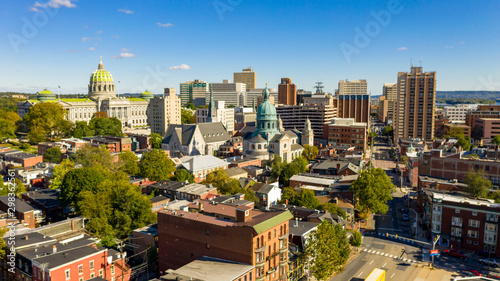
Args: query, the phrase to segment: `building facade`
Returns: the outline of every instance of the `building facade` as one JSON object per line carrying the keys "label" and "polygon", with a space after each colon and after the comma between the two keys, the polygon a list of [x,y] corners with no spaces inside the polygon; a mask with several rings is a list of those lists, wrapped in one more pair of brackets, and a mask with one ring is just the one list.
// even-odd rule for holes
{"label": "building facade", "polygon": [[293,85],[291,78],[281,78],[281,82],[278,86],[278,102],[279,104],[288,105],[297,105],[297,87],[294,83]]}
{"label": "building facade", "polygon": [[242,70],[242,72],[235,72],[233,75],[233,79],[235,83],[243,83],[246,85],[246,89],[249,90],[256,89],[257,87],[257,79],[256,74],[251,67]]}
{"label": "building facade", "polygon": [[358,80],[354,81],[344,80],[346,81],[340,80],[338,87],[339,87],[337,97],[337,117],[342,118],[354,118],[356,122],[361,122],[369,124],[370,120],[371,107],[370,104],[370,96],[367,92],[367,84],[366,80]]}
{"label": "building facade", "polygon": [[196,123],[218,122],[222,123],[228,132],[231,133],[234,131],[235,117],[235,108],[226,108],[225,101],[214,101],[212,94],[209,100],[210,100],[209,107],[207,108],[196,108]]}
{"label": "building facade", "polygon": [[422,67],[415,67],[411,66],[411,72],[398,72],[397,92],[396,111],[394,123],[394,137],[396,141],[400,138],[418,138],[428,140],[434,139],[434,128],[436,89],[436,72],[423,72]]}
{"label": "building facade", "polygon": [[206,93],[205,98],[205,105],[208,105],[210,101],[210,95],[213,95],[213,99],[216,101],[225,101],[226,106],[238,106],[247,104],[246,95],[246,84],[242,83],[232,83],[228,80],[223,80],[223,83],[210,83],[209,85],[210,87],[209,92]]}
{"label": "building facade", "polygon": [[193,103],[197,107],[203,105],[205,105],[205,101],[206,95],[209,91],[209,86],[207,82],[196,79],[193,81],[188,81],[184,83],[180,83],[180,93],[181,105],[184,106],[189,103]]}
{"label": "building facade", "polygon": [[365,152],[367,148],[367,132],[368,128],[366,123],[361,123],[357,122],[352,118],[333,118],[330,122],[324,125],[324,134],[323,138],[327,140],[329,144],[338,145],[345,145],[354,146],[356,151]]}
{"label": "building facade", "polygon": [[468,112],[477,110],[478,106],[477,104],[455,104],[457,105],[444,106],[445,115],[449,117],[449,120],[453,123],[465,123],[465,117]]}
{"label": "building facade", "polygon": [[387,124],[392,124],[394,117],[395,103],[397,96],[397,83],[384,83],[383,90],[383,95],[379,97],[379,103],[377,111],[378,119]]}
{"label": "building facade", "polygon": [[164,136],[170,124],[181,124],[181,102],[179,97],[175,93],[175,88],[165,88],[163,98],[157,97],[150,100],[151,116],[151,132]]}

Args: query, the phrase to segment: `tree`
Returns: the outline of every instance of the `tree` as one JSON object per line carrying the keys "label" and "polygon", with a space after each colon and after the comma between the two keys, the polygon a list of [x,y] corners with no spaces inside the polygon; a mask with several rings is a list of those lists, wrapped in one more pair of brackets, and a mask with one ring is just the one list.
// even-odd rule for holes
{"label": "tree", "polygon": [[452,126],[447,132],[445,136],[445,137],[450,138],[455,138],[458,140],[456,144],[457,147],[461,147],[462,149],[467,151],[471,149],[471,147],[470,138],[465,136],[462,128],[454,126]]}
{"label": "tree", "polygon": [[378,135],[376,132],[372,131],[371,131],[368,136],[369,136],[370,140],[370,148],[372,151],[374,143],[375,139]]}
{"label": "tree", "polygon": [[90,127],[87,123],[86,121],[76,121],[72,133],[73,137],[77,138],[81,138],[85,137],[94,136],[95,133]]}
{"label": "tree", "polygon": [[119,167],[120,165],[122,171],[130,175],[135,175],[139,174],[139,168],[138,164],[139,158],[133,152],[129,151],[125,151],[119,154]]}
{"label": "tree", "polygon": [[86,145],[82,148],[76,152],[76,158],[75,163],[80,164],[84,167],[89,167],[87,168],[98,166],[104,168],[108,170],[113,170],[114,166],[113,158],[114,158],[106,148],[102,146],[100,147],[95,147],[90,145]]}
{"label": "tree", "polygon": [[174,178],[173,176],[172,180],[180,182],[184,182],[187,181],[190,183],[194,183],[194,175],[186,170],[184,169],[178,169],[175,173]]}
{"label": "tree", "polygon": [[305,251],[306,259],[313,276],[318,280],[326,280],[335,272],[343,271],[343,267],[347,261],[350,253],[350,247],[347,239],[346,230],[339,224],[332,226],[328,221],[322,221],[306,242]]}
{"label": "tree", "polygon": [[61,161],[61,157],[62,155],[61,150],[57,147],[52,147],[48,149],[47,149],[43,156],[43,161],[46,162],[54,163],[58,163]]}
{"label": "tree", "polygon": [[53,140],[69,135],[71,128],[71,123],[65,119],[67,114],[60,103],[53,103],[45,102],[43,103],[38,103],[31,107],[28,113],[24,117],[24,121],[30,131],[29,138],[30,136],[30,141],[39,141],[42,136],[49,140]]}
{"label": "tree", "polygon": [[392,137],[393,133],[393,128],[390,126],[385,126],[383,133],[383,135],[388,137]]}
{"label": "tree", "polygon": [[464,181],[467,185],[466,190],[471,196],[475,197],[484,198],[489,190],[492,189],[492,182],[487,179],[484,171],[480,169],[476,171],[472,169],[465,175]]}
{"label": "tree", "polygon": [[304,157],[308,160],[310,160],[315,159],[319,152],[319,150],[316,146],[312,146],[307,144],[304,145],[304,151],[303,149],[302,156]]}
{"label": "tree", "polygon": [[5,142],[7,140],[12,138],[16,138],[16,126],[12,124],[12,122],[7,119],[1,118],[0,119],[0,140],[1,142]]}
{"label": "tree", "polygon": [[298,206],[303,206],[307,208],[314,209],[315,209],[319,208],[321,204],[317,198],[312,190],[308,189],[302,189],[302,190],[294,195],[291,199],[290,204]]}
{"label": "tree", "polygon": [[139,163],[140,175],[154,181],[166,180],[170,178],[175,170],[175,165],[173,161],[169,159],[169,158],[163,150],[157,149],[153,149],[153,150],[146,152]]}
{"label": "tree", "polygon": [[196,108],[193,103],[192,104],[191,102],[187,104],[186,107],[187,108],[191,109],[192,110],[196,110]]}
{"label": "tree", "polygon": [[150,138],[150,143],[152,148],[155,149],[159,149],[161,148],[162,136],[159,134],[155,133],[151,133]]}
{"label": "tree", "polygon": [[500,145],[500,135],[496,135],[492,140],[492,142],[498,145]]}
{"label": "tree", "polygon": [[271,168],[271,175],[274,180],[275,178],[275,180],[280,178],[281,174],[287,164],[283,163],[281,157],[278,155],[274,155],[272,159],[272,160],[267,161],[267,166]]}
{"label": "tree", "polygon": [[[221,190],[225,184],[229,181],[229,177],[226,172],[225,170],[219,169],[207,174],[207,175],[205,179],[202,183],[206,185],[211,184],[219,190]],[[226,187],[227,190],[230,187]]]}
{"label": "tree", "polygon": [[196,117],[194,113],[194,110],[186,108],[181,108],[181,124],[191,124],[196,123]]}
{"label": "tree", "polygon": [[122,129],[122,124],[121,122],[118,118],[114,117],[110,118],[104,117],[94,117],[90,120],[89,125],[90,129],[94,132],[95,135],[102,135],[119,136],[123,136]]}
{"label": "tree", "polygon": [[19,198],[22,193],[28,192],[27,191],[25,187],[25,186],[19,178],[15,178],[14,183],[10,183],[6,185],[3,184],[3,181],[1,181],[0,186],[0,196],[4,196],[9,194],[10,193],[15,193]]}
{"label": "tree", "polygon": [[354,191],[354,195],[357,200],[356,204],[361,211],[368,211],[372,213],[378,213],[385,214],[388,210],[387,200],[388,201],[392,199],[391,193],[395,186],[382,168],[370,168],[372,169],[362,171],[358,178],[352,184],[350,188]]}
{"label": "tree", "polygon": [[352,246],[356,247],[360,247],[362,243],[362,234],[358,231],[354,231],[349,239],[349,244]]}
{"label": "tree", "polygon": [[337,215],[343,218],[344,219],[346,218],[346,214],[344,210],[337,205],[338,204],[327,202],[329,203],[322,204],[319,208],[322,210],[326,210],[330,213]]}
{"label": "tree", "polygon": [[63,159],[60,164],[55,166],[53,169],[52,174],[50,188],[53,189],[57,189],[61,188],[62,184],[62,182],[66,173],[74,168],[74,164],[71,160],[67,159]]}
{"label": "tree", "polygon": [[287,185],[289,184],[289,179],[294,175],[305,172],[307,171],[307,167],[308,163],[307,159],[306,159],[302,156],[295,159],[291,162],[287,164],[285,164],[280,176],[280,183],[286,186]]}
{"label": "tree", "polygon": [[104,174],[96,168],[91,168],[86,167],[78,169],[73,169],[67,172],[64,177],[62,182],[61,191],[59,199],[64,207],[74,207],[77,213],[80,213],[80,211],[78,203],[83,199],[82,196],[84,191],[89,191],[95,194],[102,188],[102,182],[106,179]]}
{"label": "tree", "polygon": [[0,229],[0,259],[3,259],[5,255],[5,250],[7,247],[5,240],[3,238],[6,233],[9,230],[5,227],[1,228]]}

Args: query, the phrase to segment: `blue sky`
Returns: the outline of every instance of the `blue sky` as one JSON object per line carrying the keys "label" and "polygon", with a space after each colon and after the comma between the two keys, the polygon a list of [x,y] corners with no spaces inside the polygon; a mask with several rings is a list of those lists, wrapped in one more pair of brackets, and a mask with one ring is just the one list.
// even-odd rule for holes
{"label": "blue sky", "polygon": [[323,81],[326,90],[332,92],[337,88],[339,79],[367,79],[371,95],[380,95],[384,83],[396,82],[397,72],[410,70],[410,60],[417,66],[420,60],[425,71],[437,71],[437,90],[500,90],[500,1],[410,1],[406,0],[370,1],[301,1],[221,0],[199,1],[188,0],[176,1],[121,1],[67,0],[11,1],[1,0],[0,21],[0,77],[0,92],[5,90],[36,92],[46,87],[56,92],[59,85],[62,93],[86,93],[90,75],[96,69],[101,55],[105,67],[119,83],[119,92],[141,92],[147,89],[159,95],[164,87],[174,87],[179,91],[179,83],[195,79],[216,82],[233,78],[232,73],[250,65],[257,74],[257,87],[269,86],[276,89],[281,77],[290,77],[299,89],[312,90],[316,81]]}

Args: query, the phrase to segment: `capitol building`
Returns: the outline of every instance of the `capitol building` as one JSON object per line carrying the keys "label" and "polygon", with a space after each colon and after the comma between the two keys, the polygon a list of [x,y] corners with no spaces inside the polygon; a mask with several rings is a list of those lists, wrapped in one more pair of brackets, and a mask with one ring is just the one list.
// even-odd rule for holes
{"label": "capitol building", "polygon": [[91,74],[88,89],[88,98],[64,98],[58,97],[52,92],[46,89],[38,93],[36,100],[30,100],[22,102],[18,104],[18,113],[21,118],[29,111],[30,107],[40,102],[59,102],[67,112],[67,119],[72,122],[81,121],[89,122],[95,112],[105,112],[108,117],[116,117],[121,121],[123,127],[145,126],[150,125],[151,112],[150,101],[154,98],[153,94],[147,91],[141,94],[139,98],[133,98],[117,97],[115,90],[115,86],[112,75],[106,70],[105,70],[101,59],[97,69]]}

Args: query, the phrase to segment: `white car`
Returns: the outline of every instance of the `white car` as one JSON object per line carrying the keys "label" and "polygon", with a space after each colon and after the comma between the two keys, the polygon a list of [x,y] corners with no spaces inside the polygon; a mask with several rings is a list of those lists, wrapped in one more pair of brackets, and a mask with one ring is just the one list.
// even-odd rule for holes
{"label": "white car", "polygon": [[485,259],[481,259],[480,258],[479,263],[484,264],[490,266],[498,267],[500,266],[500,262],[495,259],[491,258],[487,258]]}

